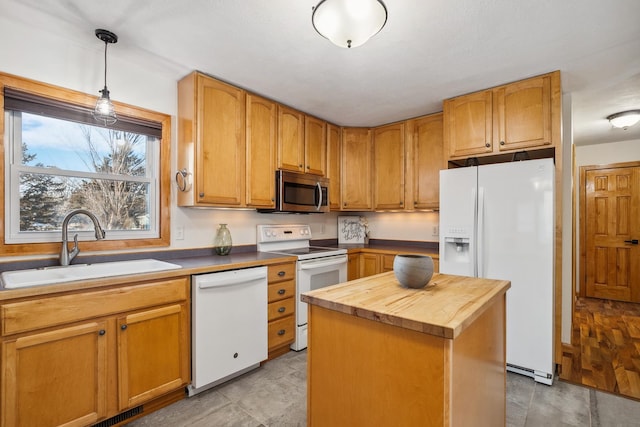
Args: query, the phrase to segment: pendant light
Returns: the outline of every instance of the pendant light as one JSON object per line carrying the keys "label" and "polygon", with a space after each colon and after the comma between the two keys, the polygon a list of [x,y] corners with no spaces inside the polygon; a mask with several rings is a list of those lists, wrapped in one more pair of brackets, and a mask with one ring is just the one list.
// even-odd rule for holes
{"label": "pendant light", "polygon": [[345,48],[357,47],[363,44],[383,28],[387,19],[387,11],[383,2],[379,0],[322,0],[313,8],[312,23],[318,33],[338,46]]}
{"label": "pendant light", "polygon": [[109,31],[102,29],[95,29],[95,36],[105,43],[104,59],[104,88],[98,92],[102,94],[97,102],[93,112],[93,116],[97,121],[106,126],[114,124],[117,120],[115,109],[110,99],[107,87],[107,47],[109,43],[115,44],[118,39],[117,35]]}
{"label": "pendant light", "polygon": [[630,110],[627,111],[616,113],[609,116],[607,118],[610,122],[612,126],[626,130],[629,127],[634,125],[640,121],[640,110]]}

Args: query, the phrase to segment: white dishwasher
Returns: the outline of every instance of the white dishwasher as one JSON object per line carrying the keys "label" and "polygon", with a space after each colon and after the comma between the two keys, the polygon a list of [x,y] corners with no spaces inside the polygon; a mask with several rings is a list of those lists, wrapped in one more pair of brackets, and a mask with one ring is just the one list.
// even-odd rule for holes
{"label": "white dishwasher", "polygon": [[267,272],[267,267],[254,267],[192,276],[192,383],[188,387],[189,397],[259,366],[260,362],[268,358]]}

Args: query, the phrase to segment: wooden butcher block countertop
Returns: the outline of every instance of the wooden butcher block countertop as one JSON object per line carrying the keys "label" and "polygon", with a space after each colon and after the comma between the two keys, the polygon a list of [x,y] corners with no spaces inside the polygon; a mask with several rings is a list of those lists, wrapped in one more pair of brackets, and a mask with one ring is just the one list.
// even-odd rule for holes
{"label": "wooden butcher block countertop", "polygon": [[455,338],[510,288],[510,281],[485,279],[441,274],[435,274],[427,286],[421,289],[402,288],[392,271],[308,292],[300,296],[303,302],[351,315],[449,339]]}

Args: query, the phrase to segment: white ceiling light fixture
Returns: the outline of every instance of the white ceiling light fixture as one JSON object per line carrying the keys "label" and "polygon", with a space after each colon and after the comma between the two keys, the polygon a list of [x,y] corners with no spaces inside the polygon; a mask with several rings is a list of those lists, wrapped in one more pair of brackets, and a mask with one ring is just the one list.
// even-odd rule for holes
{"label": "white ceiling light fixture", "polygon": [[98,92],[102,94],[97,102],[93,112],[93,117],[99,122],[106,126],[114,124],[117,120],[114,106],[111,101],[109,96],[109,92],[107,88],[107,48],[108,44],[116,44],[118,39],[117,35],[109,31],[102,29],[95,29],[95,36],[105,43],[104,60],[104,88]]}
{"label": "white ceiling light fixture", "polygon": [[383,28],[387,20],[387,10],[383,2],[379,0],[322,0],[313,8],[312,23],[318,33],[338,46],[345,48],[357,47],[363,44]]}
{"label": "white ceiling light fixture", "polygon": [[630,110],[627,111],[616,113],[609,116],[607,118],[610,122],[612,126],[619,128],[625,129],[625,130],[629,127],[634,125],[640,121],[640,110]]}

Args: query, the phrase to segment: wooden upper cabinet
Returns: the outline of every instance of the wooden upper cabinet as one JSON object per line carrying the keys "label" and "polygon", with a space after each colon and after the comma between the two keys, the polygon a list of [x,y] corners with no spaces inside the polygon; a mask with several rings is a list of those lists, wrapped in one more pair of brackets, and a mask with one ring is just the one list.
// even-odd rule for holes
{"label": "wooden upper cabinet", "polygon": [[326,164],[327,162],[327,125],[325,121],[309,116],[305,116],[304,143],[305,172],[322,176],[326,176],[327,170]]}
{"label": "wooden upper cabinet", "polygon": [[277,166],[279,169],[288,170],[296,172],[305,172],[304,165],[305,158],[304,151],[305,138],[304,131],[304,114],[300,112],[285,106],[279,105],[278,110]]}
{"label": "wooden upper cabinet", "polygon": [[327,124],[327,168],[329,181],[329,192],[330,210],[340,210],[340,197],[341,191],[340,187],[341,179],[341,128],[331,124]]}
{"label": "wooden upper cabinet", "polygon": [[344,128],[342,133],[341,178],[341,210],[350,211],[364,211],[372,209],[372,187],[371,182],[372,160],[372,150],[371,131],[366,128]]}
{"label": "wooden upper cabinet", "polygon": [[277,114],[277,108],[274,102],[252,94],[247,94],[246,105],[246,205],[250,207],[263,208],[275,208],[275,166],[276,144]]}
{"label": "wooden upper cabinet", "polygon": [[552,144],[551,133],[551,76],[547,75],[507,85],[495,90],[495,112],[494,117],[496,136],[494,140],[498,142],[500,151],[517,149],[548,145]]}
{"label": "wooden upper cabinet", "polygon": [[374,170],[373,177],[374,209],[378,210],[391,209],[404,209],[405,149],[405,123],[397,123],[376,128],[373,132],[373,154]]}
{"label": "wooden upper cabinet", "polygon": [[192,174],[193,186],[185,185],[184,190],[179,192],[178,204],[182,206],[240,206],[244,205],[245,159],[245,92],[195,71],[181,80],[178,84],[179,154],[178,169],[186,168],[187,172]]}
{"label": "wooden upper cabinet", "polygon": [[446,169],[443,147],[443,115],[440,113],[415,119],[409,122],[412,134],[411,153],[407,163],[408,167],[407,180],[412,179],[413,191],[410,199],[415,209],[437,209],[439,205],[439,173],[441,169]]}
{"label": "wooden upper cabinet", "polygon": [[493,124],[492,107],[492,92],[488,90],[446,100],[443,105],[445,126],[444,131],[444,137],[448,150],[449,157],[466,157],[480,154],[491,153],[493,149],[492,142],[492,128]]}
{"label": "wooden upper cabinet", "polygon": [[449,159],[480,156],[525,149],[535,149],[559,145],[561,105],[560,73],[556,71],[551,73],[504,85],[490,89],[450,99],[444,101],[444,141],[447,148],[446,153]]}

